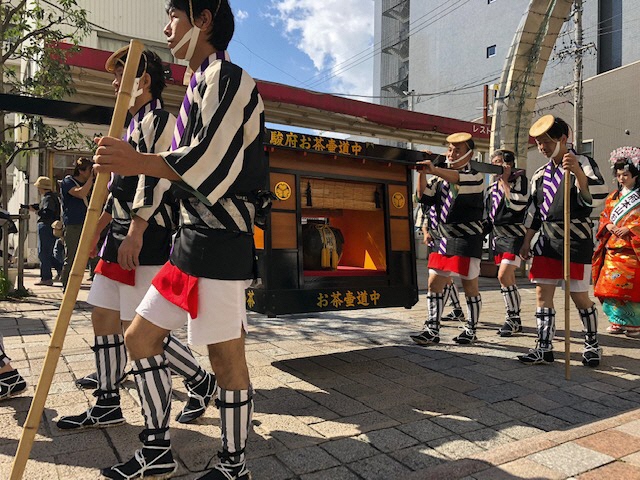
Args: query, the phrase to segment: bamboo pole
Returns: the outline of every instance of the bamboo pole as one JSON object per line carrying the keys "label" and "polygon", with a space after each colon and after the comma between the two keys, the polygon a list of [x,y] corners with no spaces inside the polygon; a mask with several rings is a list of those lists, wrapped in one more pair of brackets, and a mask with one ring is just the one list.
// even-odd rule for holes
{"label": "bamboo pole", "polygon": [[[70,320],[84,275],[84,271],[88,260],[91,243],[96,231],[99,217],[106,197],[109,174],[99,173],[96,180],[84,224],[78,249],[52,335],[48,350],[14,460],[9,480],[21,480],[41,419],[46,400],[60,355]],[[131,40],[119,93],[117,98],[108,135],[117,138],[121,136],[133,90],[133,85],[144,45],[139,41]]]}
{"label": "bamboo pole", "polygon": [[571,172],[567,169],[564,174],[564,266],[565,300],[564,310],[565,326],[565,376],[566,380],[570,380],[570,344],[571,340],[570,311],[570,305],[571,301],[570,296],[570,199],[571,177]]}

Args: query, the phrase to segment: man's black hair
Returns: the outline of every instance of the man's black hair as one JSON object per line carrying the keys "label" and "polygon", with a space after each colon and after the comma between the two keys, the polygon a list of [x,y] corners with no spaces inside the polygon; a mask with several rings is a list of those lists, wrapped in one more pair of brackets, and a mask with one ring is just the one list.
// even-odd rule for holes
{"label": "man's black hair", "polygon": [[498,149],[492,154],[491,158],[498,156],[502,157],[503,161],[512,165],[515,165],[515,154],[513,151],[504,149]]}
{"label": "man's black hair", "polygon": [[559,140],[562,136],[562,135],[569,136],[569,126],[565,121],[558,117],[556,117],[554,123],[550,129],[546,132],[549,136],[551,138],[555,140]]}
{"label": "man's black hair", "polygon": [[[153,99],[157,99],[162,101],[162,93],[166,86],[166,81],[165,68],[159,56],[154,52],[150,50],[144,50],[141,56],[136,76],[138,77],[142,76],[145,72],[149,74],[151,78],[150,92]],[[127,56],[125,55],[122,59],[123,65],[126,61]]]}
{"label": "man's black hair", "polygon": [[190,12],[190,1],[193,12],[193,19],[197,18],[205,9],[210,11],[213,16],[213,27],[210,35],[207,41],[218,51],[222,51],[227,50],[234,33],[235,26],[233,13],[229,4],[228,0],[167,0],[167,11],[173,8],[185,12],[191,23]]}

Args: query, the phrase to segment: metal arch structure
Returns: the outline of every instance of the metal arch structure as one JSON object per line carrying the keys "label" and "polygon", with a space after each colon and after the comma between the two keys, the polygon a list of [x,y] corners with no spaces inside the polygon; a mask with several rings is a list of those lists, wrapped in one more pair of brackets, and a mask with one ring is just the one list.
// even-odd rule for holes
{"label": "metal arch structure", "polygon": [[528,131],[531,124],[537,98],[543,75],[560,31],[571,10],[573,0],[531,0],[527,10],[523,16],[507,56],[493,108],[492,132],[490,142],[490,149],[505,148],[514,151],[519,161],[519,167],[525,168],[529,141]]}

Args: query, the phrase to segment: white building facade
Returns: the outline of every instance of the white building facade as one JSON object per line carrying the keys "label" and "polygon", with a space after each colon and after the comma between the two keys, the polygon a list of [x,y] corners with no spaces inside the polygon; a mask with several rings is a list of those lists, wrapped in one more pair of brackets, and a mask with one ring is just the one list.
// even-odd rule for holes
{"label": "white building facade", "polygon": [[[490,116],[491,92],[485,105],[485,87],[499,82],[505,59],[521,20],[530,0],[375,0],[375,44],[377,48],[374,66],[374,95],[381,95],[380,103],[421,112],[474,121],[483,121],[483,108]],[[623,144],[640,144],[640,121],[637,88],[628,88],[628,80],[639,69],[635,62],[640,61],[640,3],[636,0],[583,0],[583,45],[589,46],[584,50],[584,123],[583,127],[584,151],[592,153],[605,171],[609,152]],[[571,104],[575,51],[573,18],[569,18],[562,29],[544,75],[536,115],[551,113],[562,116],[571,124],[573,115]],[[535,152],[529,155],[528,168],[533,168],[542,161]]]}
{"label": "white building facade", "polygon": [[[175,62],[167,46],[163,30],[168,21],[164,3],[156,0],[78,0],[79,7],[87,10],[87,17],[93,28],[92,32],[81,41],[81,46],[108,51],[114,51],[128,44],[132,38],[141,40],[146,47],[156,52],[164,62]],[[33,183],[38,176],[43,175],[59,180],[72,171],[74,162],[79,157],[92,155],[85,145],[78,145],[75,150],[62,152],[45,150],[22,158],[9,168],[7,174],[8,187],[14,191],[8,203],[8,212],[17,213],[20,204],[26,203],[30,204],[39,202],[37,190],[33,187]],[[73,72],[73,76],[77,94],[68,100],[83,103],[110,106],[115,105],[115,95],[110,84],[113,79],[113,75],[106,72],[84,71]],[[27,263],[33,265],[39,263],[37,254],[36,221],[35,215],[31,215],[25,252]],[[90,139],[97,134],[106,134],[108,130],[106,126],[80,124],[80,131]],[[62,129],[68,122],[48,118],[47,123]],[[12,115],[7,115],[8,123],[13,123]],[[183,91],[174,95],[182,98]],[[16,235],[10,242],[18,241]],[[23,61],[23,68],[27,68]],[[30,134],[25,131],[23,135]]]}

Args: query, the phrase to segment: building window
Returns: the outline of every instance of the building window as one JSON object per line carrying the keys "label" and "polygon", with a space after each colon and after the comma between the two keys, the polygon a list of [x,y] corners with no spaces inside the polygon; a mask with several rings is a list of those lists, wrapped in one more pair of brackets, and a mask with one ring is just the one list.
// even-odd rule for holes
{"label": "building window", "polygon": [[593,139],[588,139],[590,140],[584,140],[582,143],[582,147],[580,153],[581,154],[593,158],[594,154],[594,143]]}
{"label": "building window", "polygon": [[600,26],[598,34],[598,73],[602,73],[622,66],[622,41],[623,15],[622,0],[599,0],[599,24]]}
{"label": "building window", "polygon": [[50,166],[51,169],[48,174],[44,173],[43,174],[54,178],[58,184],[66,175],[72,174],[74,169],[76,160],[81,157],[92,159],[92,154],[89,152],[85,153],[64,151],[66,152],[61,152],[48,150],[47,153],[52,162]]}
{"label": "building window", "polygon": [[492,45],[492,46],[487,47],[486,52],[486,57],[488,58],[492,57],[496,55],[496,45]]}

